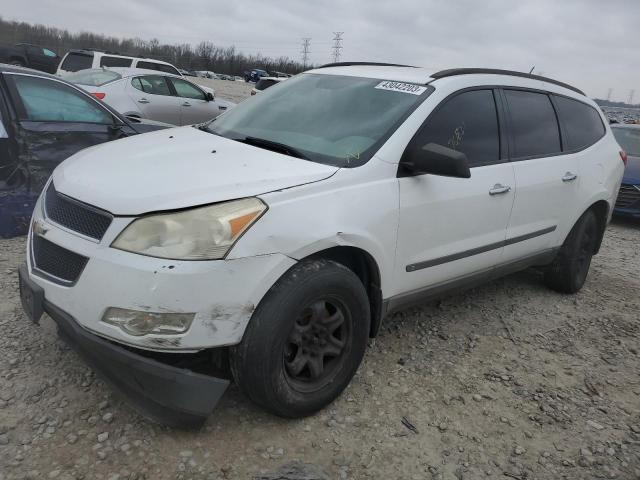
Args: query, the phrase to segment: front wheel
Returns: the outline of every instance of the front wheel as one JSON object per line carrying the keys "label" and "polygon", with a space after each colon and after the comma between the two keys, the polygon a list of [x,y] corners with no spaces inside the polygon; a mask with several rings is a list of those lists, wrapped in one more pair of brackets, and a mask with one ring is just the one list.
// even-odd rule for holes
{"label": "front wheel", "polygon": [[576,293],[581,289],[585,282],[590,266],[591,260],[596,248],[599,230],[597,220],[593,211],[589,210],[582,215],[571,231],[561,248],[556,258],[546,271],[544,277],[546,285],[550,288],[562,293]]}
{"label": "front wheel", "polygon": [[368,298],[362,282],[351,270],[335,262],[322,259],[302,262],[291,269],[269,291],[256,310],[240,344],[230,349],[230,362],[235,381],[249,398],[276,415],[293,418],[310,415],[329,404],[341,393],[351,380],[363,358],[369,333],[370,315]]}

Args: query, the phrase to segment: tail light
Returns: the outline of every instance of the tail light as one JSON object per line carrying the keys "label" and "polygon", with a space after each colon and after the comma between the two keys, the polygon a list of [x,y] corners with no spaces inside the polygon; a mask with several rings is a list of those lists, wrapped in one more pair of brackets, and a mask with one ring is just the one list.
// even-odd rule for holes
{"label": "tail light", "polygon": [[106,94],[105,93],[95,92],[90,93],[95,97],[101,100],[103,100],[105,98]]}
{"label": "tail light", "polygon": [[627,166],[628,158],[627,154],[624,150],[620,150],[619,154],[620,154],[621,159],[626,167]]}

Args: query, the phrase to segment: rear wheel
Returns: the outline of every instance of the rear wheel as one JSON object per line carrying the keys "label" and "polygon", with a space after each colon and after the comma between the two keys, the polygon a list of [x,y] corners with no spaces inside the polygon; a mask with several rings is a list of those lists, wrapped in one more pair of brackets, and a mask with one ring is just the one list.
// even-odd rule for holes
{"label": "rear wheel", "polygon": [[548,287],[562,293],[576,293],[581,289],[585,282],[589,270],[592,257],[596,249],[599,231],[597,218],[592,210],[586,211],[574,226],[561,248],[555,260],[545,272],[545,282]]}
{"label": "rear wheel", "polygon": [[24,67],[25,65],[23,61],[18,59],[13,59],[15,60],[11,60],[10,63],[11,65]]}
{"label": "rear wheel", "polygon": [[368,298],[362,282],[353,272],[336,262],[325,260],[313,260],[296,265],[272,287],[256,310],[240,344],[231,348],[230,357],[233,375],[240,388],[254,401],[276,415],[295,418],[312,414],[332,402],[348,384],[355,373],[364,355],[368,336],[370,319]]}

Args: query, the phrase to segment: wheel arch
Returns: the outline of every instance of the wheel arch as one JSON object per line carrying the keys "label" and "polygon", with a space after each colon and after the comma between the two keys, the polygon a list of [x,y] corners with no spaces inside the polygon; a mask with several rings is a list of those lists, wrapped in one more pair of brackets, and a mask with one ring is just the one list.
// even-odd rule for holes
{"label": "wheel arch", "polygon": [[598,200],[591,205],[586,211],[593,211],[595,215],[598,222],[598,236],[594,252],[595,255],[599,252],[604,236],[606,229],[608,223],[609,215],[611,208],[609,204],[606,200]]}
{"label": "wheel arch", "polygon": [[334,261],[343,265],[351,270],[362,282],[365,287],[369,299],[371,315],[371,321],[369,335],[372,339],[376,336],[380,328],[381,322],[383,315],[383,306],[380,269],[374,257],[364,249],[353,246],[335,246],[321,250],[309,255],[301,260],[325,259]]}

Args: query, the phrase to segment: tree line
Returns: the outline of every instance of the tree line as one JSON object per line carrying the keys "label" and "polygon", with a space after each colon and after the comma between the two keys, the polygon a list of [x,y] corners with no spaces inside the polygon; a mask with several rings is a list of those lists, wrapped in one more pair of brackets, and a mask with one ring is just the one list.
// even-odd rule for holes
{"label": "tree line", "polygon": [[145,40],[138,38],[120,38],[87,32],[72,33],[67,30],[38,24],[5,20],[0,16],[0,45],[10,45],[18,43],[28,43],[38,45],[53,50],[62,57],[69,50],[83,48],[101,50],[116,53],[146,57],[169,62],[179,68],[190,70],[206,70],[218,73],[240,75],[246,70],[253,68],[261,68],[271,72],[276,71],[295,74],[304,70],[302,63],[285,56],[274,58],[260,55],[250,55],[237,51],[235,47],[219,47],[208,41],[201,42],[195,46],[187,43],[177,44],[163,44],[157,39]]}

